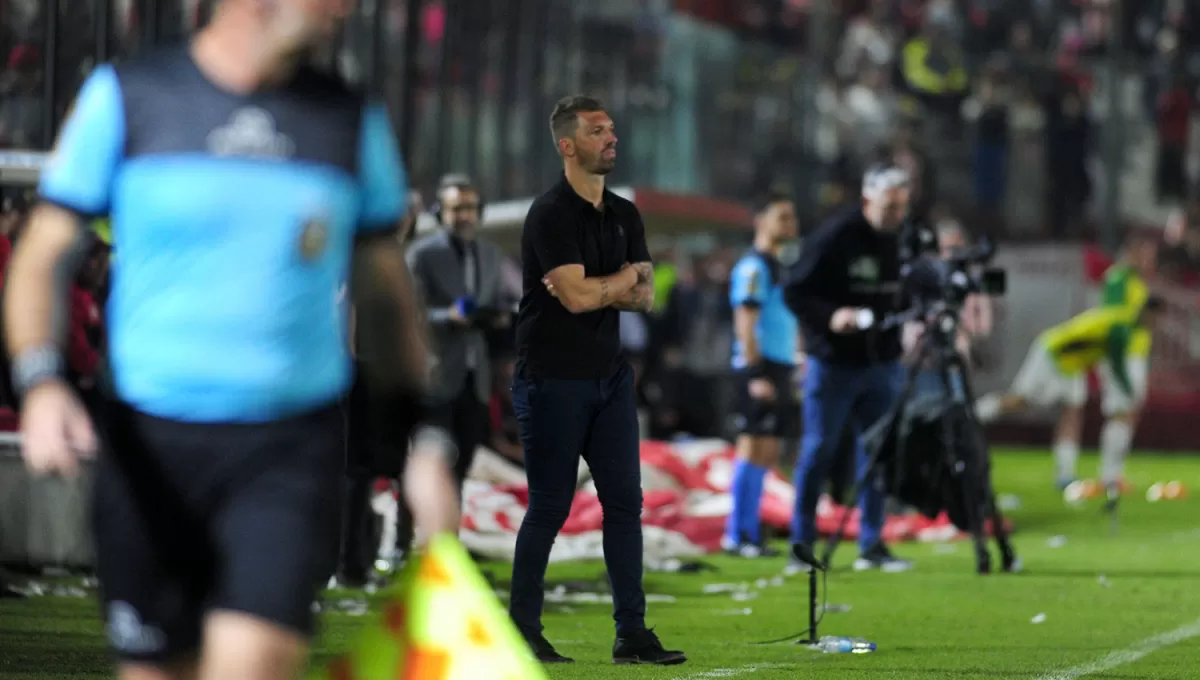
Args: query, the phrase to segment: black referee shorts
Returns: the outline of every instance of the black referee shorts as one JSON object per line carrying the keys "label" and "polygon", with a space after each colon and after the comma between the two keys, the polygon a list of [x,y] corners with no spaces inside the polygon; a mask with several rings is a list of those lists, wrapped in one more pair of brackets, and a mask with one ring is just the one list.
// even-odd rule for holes
{"label": "black referee shorts", "polygon": [[763,376],[774,385],[775,397],[773,401],[758,401],[750,396],[749,385],[753,376],[740,371],[735,377],[736,391],[734,422],[736,432],[741,435],[787,439],[794,439],[799,436],[801,428],[801,413],[797,387],[794,381],[795,368],[789,365],[766,362]]}
{"label": "black referee shorts", "polygon": [[196,424],[151,417],[120,403],[105,402],[98,419],[105,447],[97,463],[93,513],[96,561],[109,643],[121,659],[155,663],[176,659],[199,649],[204,614],[220,609],[248,614],[306,636],[313,632],[312,604],[318,589],[333,571],[337,556],[340,500],[345,451],[343,411],[337,404],[299,417],[262,424]]}

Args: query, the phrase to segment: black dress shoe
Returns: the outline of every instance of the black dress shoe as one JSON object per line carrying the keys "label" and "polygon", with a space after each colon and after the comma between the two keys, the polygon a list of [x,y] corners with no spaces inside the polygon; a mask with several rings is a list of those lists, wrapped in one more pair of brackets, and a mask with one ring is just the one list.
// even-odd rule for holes
{"label": "black dress shoe", "polygon": [[574,663],[574,659],[564,656],[557,652],[549,641],[543,635],[539,634],[535,636],[527,636],[526,639],[532,650],[535,656],[540,662],[548,664],[559,663]]}
{"label": "black dress shoe", "polygon": [[613,649],[613,663],[620,665],[642,664],[651,665],[674,665],[686,662],[686,655],[680,651],[665,650],[658,638],[652,629],[643,629],[626,636],[618,636],[615,641]]}

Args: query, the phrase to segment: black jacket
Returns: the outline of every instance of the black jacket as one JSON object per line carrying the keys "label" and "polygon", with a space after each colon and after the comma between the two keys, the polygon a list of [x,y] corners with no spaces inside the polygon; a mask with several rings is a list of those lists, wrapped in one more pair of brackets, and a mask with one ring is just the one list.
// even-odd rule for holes
{"label": "black jacket", "polygon": [[837,309],[844,307],[865,307],[873,310],[877,322],[902,307],[898,296],[900,264],[897,235],[878,232],[866,220],[858,207],[833,216],[806,239],[800,257],[787,274],[784,285],[785,300],[799,321],[806,353],[813,358],[833,364],[855,366],[894,360],[901,355],[900,329],[869,330],[836,335],[830,328],[830,320]]}

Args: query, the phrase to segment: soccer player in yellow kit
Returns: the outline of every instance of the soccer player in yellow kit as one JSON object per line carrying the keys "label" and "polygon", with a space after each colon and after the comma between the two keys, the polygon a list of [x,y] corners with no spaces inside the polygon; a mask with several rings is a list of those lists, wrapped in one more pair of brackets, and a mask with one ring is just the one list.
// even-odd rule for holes
{"label": "soccer player in yellow kit", "polygon": [[[981,422],[987,423],[999,417],[1022,410],[1030,405],[1063,407],[1056,432],[1054,448],[1059,486],[1065,488],[1074,478],[1080,438],[1082,411],[1087,399],[1087,374],[1093,367],[1105,366],[1115,394],[1119,392],[1129,405],[1136,403],[1135,382],[1130,378],[1129,359],[1137,333],[1148,328],[1153,314],[1162,304],[1157,298],[1147,297],[1134,313],[1126,307],[1112,305],[1093,308],[1043,332],[1033,343],[1022,366],[1007,393],[986,395],[977,401],[977,414]],[[1105,477],[1105,483],[1117,483],[1120,473],[1119,464],[1114,477]]]}

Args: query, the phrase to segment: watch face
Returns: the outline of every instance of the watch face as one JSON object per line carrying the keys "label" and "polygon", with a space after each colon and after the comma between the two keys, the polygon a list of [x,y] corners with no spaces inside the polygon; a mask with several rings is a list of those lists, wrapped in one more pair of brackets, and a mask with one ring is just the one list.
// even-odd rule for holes
{"label": "watch face", "polygon": [[875,319],[873,311],[869,309],[862,309],[857,312],[856,325],[861,329],[869,329],[874,323]]}

